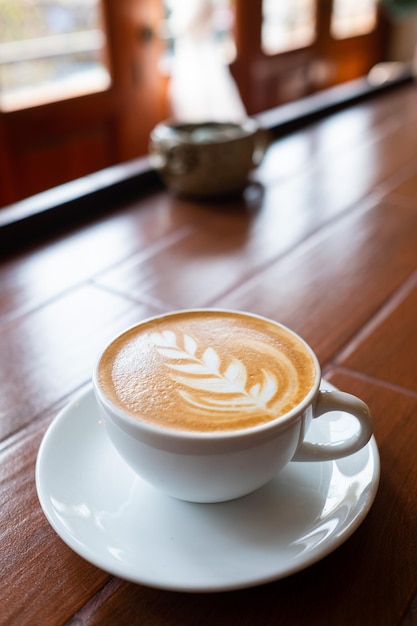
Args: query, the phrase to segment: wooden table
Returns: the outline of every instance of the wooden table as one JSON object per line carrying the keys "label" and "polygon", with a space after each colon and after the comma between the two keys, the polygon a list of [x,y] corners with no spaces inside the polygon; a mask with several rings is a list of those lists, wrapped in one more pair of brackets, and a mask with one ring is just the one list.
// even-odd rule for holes
{"label": "wooden table", "polygon": [[[407,625],[417,623],[417,90],[411,83],[332,114],[273,142],[245,197],[228,201],[200,202],[176,198],[162,188],[141,190],[102,213],[96,205],[94,216],[35,236],[19,242],[18,228],[0,266],[0,418],[1,550],[0,623],[15,625],[83,624],[216,625]],[[265,585],[227,593],[193,594],[159,590],[124,581],[100,570],[73,552],[52,529],[41,510],[35,487],[35,464],[41,439],[57,413],[90,385],[91,370],[99,349],[119,330],[149,315],[174,309],[215,306],[247,310],[279,320],[299,332],[316,350],[328,381],[365,399],[371,406],[381,462],[380,486],[372,508],[356,532],[327,557],[299,573]]]}

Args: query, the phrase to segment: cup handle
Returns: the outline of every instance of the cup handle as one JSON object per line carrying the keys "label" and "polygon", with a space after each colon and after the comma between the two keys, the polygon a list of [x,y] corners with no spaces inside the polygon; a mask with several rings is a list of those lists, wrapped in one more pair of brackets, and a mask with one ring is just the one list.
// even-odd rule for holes
{"label": "cup handle", "polygon": [[335,411],[342,411],[350,414],[357,419],[359,427],[357,431],[352,437],[331,443],[313,443],[302,441],[298,447],[292,461],[318,461],[333,460],[341,458],[357,452],[367,444],[372,435],[372,421],[369,408],[366,403],[355,396],[347,393],[336,390],[334,391],[320,390],[313,411],[313,417],[314,419],[328,412]]}
{"label": "cup handle", "polygon": [[150,154],[150,159],[151,163],[156,169],[164,171],[168,174],[173,175],[181,175],[186,174],[193,170],[197,164],[197,155],[195,150],[191,146],[182,144],[163,144],[160,146],[155,146],[151,145]]}

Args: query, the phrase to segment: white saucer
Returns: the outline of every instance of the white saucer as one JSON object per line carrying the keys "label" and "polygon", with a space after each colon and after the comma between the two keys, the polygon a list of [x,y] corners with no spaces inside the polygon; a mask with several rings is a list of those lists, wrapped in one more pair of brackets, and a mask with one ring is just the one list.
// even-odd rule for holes
{"label": "white saucer", "polygon": [[[320,560],[344,542],[362,522],[372,505],[379,483],[379,456],[374,437],[361,451],[342,460],[312,463],[291,463],[266,486],[251,495],[230,502],[218,504],[195,504],[179,501],[159,493],[136,476],[115,451],[98,416],[93,391],[89,389],[60,413],[50,426],[39,449],[36,470],[36,482],[39,499],[45,514],[55,531],[74,551],[96,566],[110,573],[133,582],[165,589],[193,592],[224,591],[258,585],[290,575]],[[345,434],[351,422],[343,413],[333,413],[314,421],[310,429],[310,440],[325,436],[335,441]]]}

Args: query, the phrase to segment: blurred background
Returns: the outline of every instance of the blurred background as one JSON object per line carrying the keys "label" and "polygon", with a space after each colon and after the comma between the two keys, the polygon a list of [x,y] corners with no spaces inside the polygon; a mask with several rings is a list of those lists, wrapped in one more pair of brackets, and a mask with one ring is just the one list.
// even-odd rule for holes
{"label": "blurred background", "polygon": [[417,45],[417,1],[412,0],[20,0],[0,0],[0,207],[55,186],[115,164],[147,154],[150,131],[158,122],[171,116],[192,121],[203,119],[232,120],[277,107],[331,87],[369,75],[369,71],[389,62],[392,68],[412,63]]}

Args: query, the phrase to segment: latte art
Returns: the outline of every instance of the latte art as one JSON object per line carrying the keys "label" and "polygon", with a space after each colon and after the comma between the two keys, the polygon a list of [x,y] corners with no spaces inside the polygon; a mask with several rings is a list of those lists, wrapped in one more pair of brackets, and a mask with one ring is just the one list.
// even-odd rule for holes
{"label": "latte art", "polygon": [[240,314],[205,311],[181,313],[156,319],[128,331],[112,344],[103,355],[99,368],[99,382],[108,397],[118,406],[137,418],[172,428],[199,431],[225,430],[246,428],[269,421],[286,413],[302,401],[314,383],[316,368],[311,354],[301,341],[286,329],[265,320]]}
{"label": "latte art", "polygon": [[178,386],[178,392],[187,404],[193,407],[199,413],[207,415],[219,414],[219,422],[222,414],[228,414],[227,421],[231,414],[236,413],[240,416],[245,413],[260,413],[276,416],[280,404],[287,401],[288,392],[293,393],[298,387],[298,379],[296,371],[290,360],[278,350],[276,367],[283,366],[288,380],[284,381],[281,374],[281,382],[287,385],[287,390],[279,389],[278,375],[265,369],[260,369],[258,382],[248,381],[248,373],[244,363],[235,357],[227,364],[222,364],[220,357],[212,347],[205,348],[200,357],[197,343],[191,336],[184,334],[182,338],[182,348],[178,346],[174,331],[167,330],[160,333],[152,333],[151,339],[161,355],[168,359],[166,364],[174,373],[170,376],[185,388]]}

